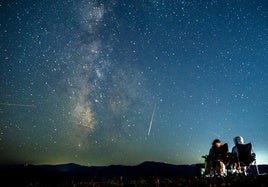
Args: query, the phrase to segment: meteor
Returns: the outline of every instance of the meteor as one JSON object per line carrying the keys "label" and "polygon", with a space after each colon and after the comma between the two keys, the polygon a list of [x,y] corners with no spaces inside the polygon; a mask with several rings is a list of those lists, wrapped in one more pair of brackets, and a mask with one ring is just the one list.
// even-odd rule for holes
{"label": "meteor", "polygon": [[154,109],[152,114],[150,123],[148,133],[147,133],[149,137],[151,129],[154,117],[156,106],[156,105],[155,103]]}
{"label": "meteor", "polygon": [[34,108],[37,106],[33,105],[24,104],[12,103],[0,103],[0,105],[8,106],[12,106],[25,107],[29,107]]}

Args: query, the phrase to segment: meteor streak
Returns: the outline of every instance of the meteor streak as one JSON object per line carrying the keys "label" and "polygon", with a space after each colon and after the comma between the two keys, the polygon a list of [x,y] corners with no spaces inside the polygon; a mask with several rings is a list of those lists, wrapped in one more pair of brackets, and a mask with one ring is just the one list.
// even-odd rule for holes
{"label": "meteor streak", "polygon": [[8,106],[12,106],[25,107],[29,107],[34,108],[37,106],[33,105],[24,104],[12,103],[0,103],[0,105]]}
{"label": "meteor streak", "polygon": [[156,105],[155,103],[154,109],[152,114],[150,123],[148,133],[148,137],[150,134],[150,133],[153,121],[156,107]]}

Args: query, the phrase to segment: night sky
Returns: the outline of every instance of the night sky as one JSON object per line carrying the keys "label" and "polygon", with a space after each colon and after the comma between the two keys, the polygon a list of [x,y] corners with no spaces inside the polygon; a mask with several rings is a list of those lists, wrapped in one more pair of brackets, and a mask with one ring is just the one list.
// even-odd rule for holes
{"label": "night sky", "polygon": [[213,140],[218,137],[223,143],[228,143],[230,152],[233,145],[233,138],[238,135],[243,136],[246,143],[252,142],[258,163],[268,164],[268,1],[263,0],[233,1],[218,0],[210,1],[157,0],[99,1],[95,0],[23,1],[0,1],[0,163],[21,163],[44,164],[76,163],[83,165],[107,165],[114,164],[135,165],[145,161],[155,161],[176,164],[192,164],[204,162],[201,156],[207,154]]}

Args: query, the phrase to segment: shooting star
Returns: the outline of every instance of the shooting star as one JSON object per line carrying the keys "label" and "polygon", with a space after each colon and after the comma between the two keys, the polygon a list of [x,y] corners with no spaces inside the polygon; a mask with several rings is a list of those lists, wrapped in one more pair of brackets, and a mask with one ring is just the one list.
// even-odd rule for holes
{"label": "shooting star", "polygon": [[10,103],[0,103],[0,105],[8,106],[12,106],[25,107],[29,107],[34,108],[37,106],[33,105],[24,104]]}
{"label": "shooting star", "polygon": [[150,133],[153,121],[156,107],[156,105],[155,103],[154,109],[152,114],[150,123],[148,133],[148,137],[150,134]]}

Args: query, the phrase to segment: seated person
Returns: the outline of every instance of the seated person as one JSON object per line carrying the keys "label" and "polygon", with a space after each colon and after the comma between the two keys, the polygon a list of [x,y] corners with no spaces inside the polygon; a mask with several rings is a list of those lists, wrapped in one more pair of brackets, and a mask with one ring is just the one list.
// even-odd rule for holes
{"label": "seated person", "polygon": [[[231,166],[232,164],[233,173],[244,173],[246,170],[246,165],[243,165],[245,164],[239,162],[239,158],[237,146],[239,144],[244,144],[244,140],[243,137],[239,136],[238,136],[233,139],[235,145],[232,149],[232,162]],[[253,160],[255,159],[255,155],[252,151],[251,153],[252,157],[252,161]]]}
{"label": "seated person", "polygon": [[212,147],[210,149],[209,154],[206,160],[206,169],[205,173],[208,174],[214,174],[224,176],[228,175],[227,174],[226,166],[229,162],[228,161],[228,146],[226,143],[224,144],[223,145],[219,139],[215,139],[212,143]]}

